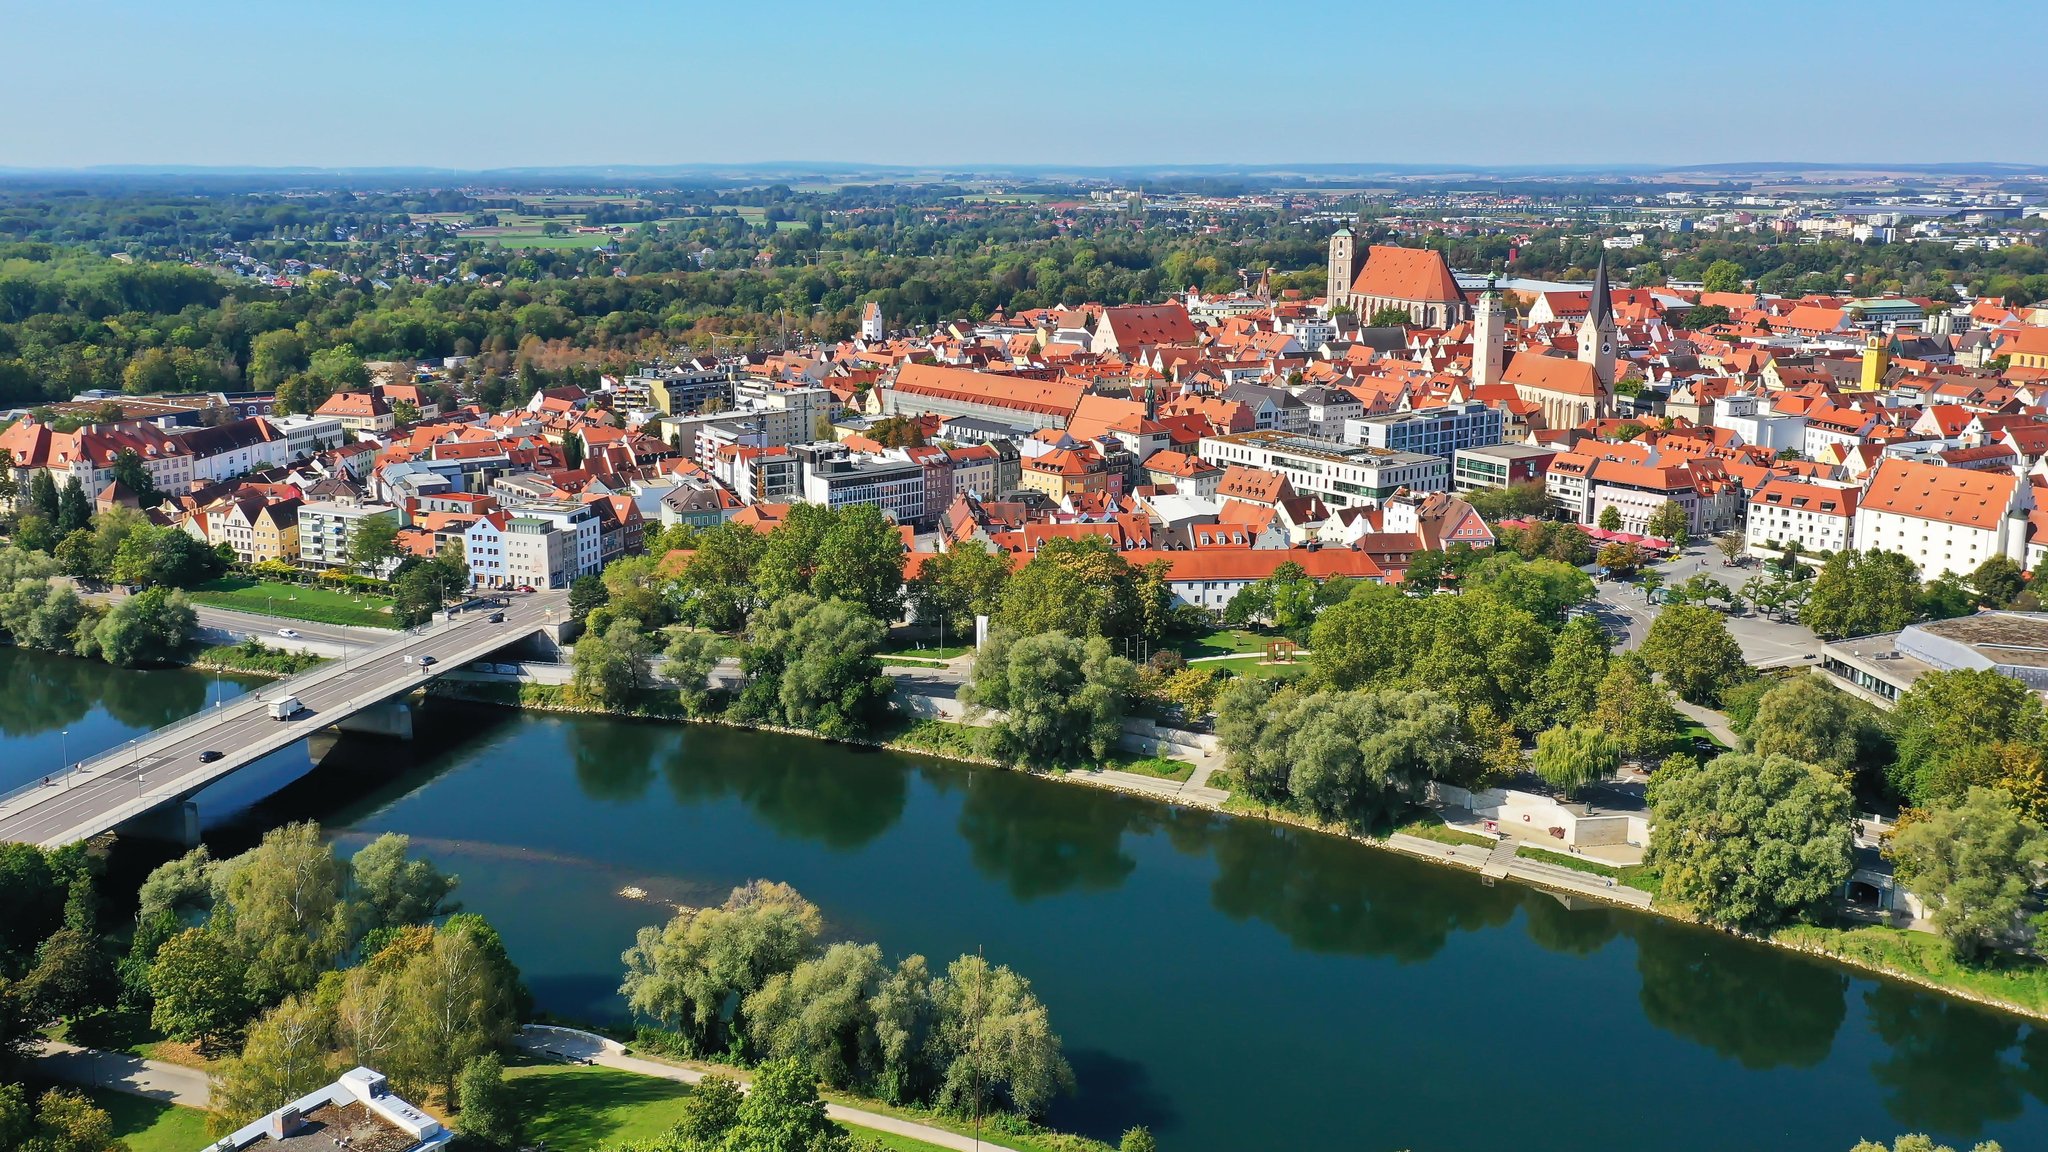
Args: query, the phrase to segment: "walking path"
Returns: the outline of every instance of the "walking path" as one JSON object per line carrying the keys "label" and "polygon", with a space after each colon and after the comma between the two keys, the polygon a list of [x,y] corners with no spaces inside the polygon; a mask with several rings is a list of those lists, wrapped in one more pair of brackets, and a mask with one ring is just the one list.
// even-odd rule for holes
{"label": "walking path", "polygon": [[1725,715],[1711,709],[1689,703],[1673,694],[1672,702],[1680,713],[1703,727],[1717,740],[1727,747],[1733,749],[1741,749],[1742,743],[1729,725]]}
{"label": "walking path", "polygon": [[[630,1056],[618,1042],[587,1032],[550,1026],[525,1025],[514,1042],[530,1055],[561,1058],[694,1085],[706,1078],[706,1072]],[[886,1115],[827,1102],[827,1117],[846,1125],[883,1132],[963,1152],[1014,1152],[1001,1144]],[[732,1076],[746,1086],[744,1073]]]}
{"label": "walking path", "polygon": [[96,1050],[45,1039],[32,1053],[41,1072],[68,1083],[101,1087],[168,1103],[201,1109],[210,1107],[210,1085],[208,1075],[200,1069],[137,1057],[126,1053]]}

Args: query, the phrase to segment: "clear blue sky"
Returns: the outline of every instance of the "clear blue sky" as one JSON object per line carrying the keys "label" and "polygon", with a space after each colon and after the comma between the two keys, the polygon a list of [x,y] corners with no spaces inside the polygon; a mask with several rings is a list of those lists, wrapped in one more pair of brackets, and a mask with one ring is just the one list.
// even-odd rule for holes
{"label": "clear blue sky", "polygon": [[143,164],[479,167],[822,160],[926,165],[1351,162],[1510,164],[1820,160],[2048,162],[2036,56],[2048,28],[2048,5],[2036,0],[1935,4],[1875,0],[1466,2],[1003,3],[535,2],[528,0],[0,0],[0,167]]}

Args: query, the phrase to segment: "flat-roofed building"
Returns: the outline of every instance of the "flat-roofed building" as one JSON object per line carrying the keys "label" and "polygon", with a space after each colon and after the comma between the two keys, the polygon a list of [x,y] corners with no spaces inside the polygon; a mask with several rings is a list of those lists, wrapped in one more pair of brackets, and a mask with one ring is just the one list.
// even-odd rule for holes
{"label": "flat-roofed building", "polygon": [[1404,488],[1414,492],[1449,490],[1449,462],[1442,457],[1343,444],[1275,431],[1256,431],[1204,438],[1198,444],[1198,457],[1226,469],[1233,465],[1267,471],[1287,479],[1297,494],[1319,496],[1334,507],[1373,506]]}

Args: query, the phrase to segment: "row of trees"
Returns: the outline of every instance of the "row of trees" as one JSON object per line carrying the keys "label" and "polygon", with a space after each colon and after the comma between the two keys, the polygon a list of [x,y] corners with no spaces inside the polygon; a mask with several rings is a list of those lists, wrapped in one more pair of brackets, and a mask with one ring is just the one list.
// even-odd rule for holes
{"label": "row of trees", "polygon": [[182,592],[155,586],[105,606],[84,602],[69,585],[57,580],[58,563],[43,555],[20,548],[0,547],[0,630],[15,645],[103,660],[111,664],[132,667],[169,663],[179,658],[197,630],[196,616]]}
{"label": "row of trees", "polygon": [[889,966],[874,945],[823,942],[819,909],[786,885],[758,880],[733,891],[720,907],[682,910],[664,926],[641,928],[635,946],[624,953],[623,992],[633,1012],[667,1030],[652,1041],[674,1045],[685,1055],[788,1063],[804,1076],[900,1104],[924,1103],[961,1116],[1001,1107],[1026,1116],[1039,1113],[1074,1081],[1046,1012],[1023,976],[965,955],[934,977],[922,956],[911,955]]}

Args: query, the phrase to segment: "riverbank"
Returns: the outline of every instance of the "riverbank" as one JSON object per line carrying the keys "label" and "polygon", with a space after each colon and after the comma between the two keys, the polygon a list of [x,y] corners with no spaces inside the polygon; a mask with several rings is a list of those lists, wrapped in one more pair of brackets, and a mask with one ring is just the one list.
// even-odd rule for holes
{"label": "riverbank", "polygon": [[[1025,770],[1031,775],[1117,791],[1159,801],[1292,826],[1480,875],[1490,882],[1501,878],[1695,925],[1702,923],[1686,909],[1658,902],[1654,873],[1640,867],[1596,872],[1572,862],[1552,862],[1499,851],[1499,845],[1483,846],[1424,828],[1373,836],[1251,801],[1219,789],[1118,772]],[[1814,956],[1859,972],[1890,979],[2035,1021],[2048,1022],[2048,966],[2032,965],[2007,970],[1966,968],[1953,962],[1939,938],[1875,925],[1844,928],[1800,923],[1766,935],[1735,934],[1750,942]],[[821,738],[802,730],[765,729],[721,716],[688,717],[672,693],[652,693],[629,708],[613,709],[568,702],[562,688],[538,685],[456,684],[443,680],[429,690],[438,695],[492,705],[562,713],[692,722]],[[914,721],[883,740],[834,742],[901,751],[982,767],[1014,769],[977,752],[967,725],[927,719]]]}

